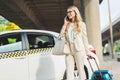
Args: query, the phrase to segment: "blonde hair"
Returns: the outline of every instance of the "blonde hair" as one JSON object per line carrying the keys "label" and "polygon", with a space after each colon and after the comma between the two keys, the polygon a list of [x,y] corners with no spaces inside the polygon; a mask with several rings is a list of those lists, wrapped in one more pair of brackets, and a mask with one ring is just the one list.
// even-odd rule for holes
{"label": "blonde hair", "polygon": [[[72,9],[75,13],[75,23],[76,21],[75,31],[78,33],[80,33],[81,29],[80,23],[82,20],[80,13],[77,7],[75,6],[69,6],[68,9]],[[70,24],[69,22],[66,26],[65,33],[69,32],[68,31],[68,29]]]}

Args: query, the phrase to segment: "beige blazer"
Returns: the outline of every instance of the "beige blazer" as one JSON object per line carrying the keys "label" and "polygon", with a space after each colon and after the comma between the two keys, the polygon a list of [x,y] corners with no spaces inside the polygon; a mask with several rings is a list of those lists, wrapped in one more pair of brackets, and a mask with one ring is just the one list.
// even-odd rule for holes
{"label": "beige blazer", "polygon": [[[78,34],[74,34],[74,45],[77,52],[79,51],[82,52],[80,51],[85,51],[86,53],[86,55],[88,55],[92,56],[91,51],[89,49],[89,45],[87,35],[86,26],[84,22],[81,22],[81,32]],[[60,35],[61,37],[65,35],[64,34],[66,26],[63,25],[62,29],[61,30]]]}

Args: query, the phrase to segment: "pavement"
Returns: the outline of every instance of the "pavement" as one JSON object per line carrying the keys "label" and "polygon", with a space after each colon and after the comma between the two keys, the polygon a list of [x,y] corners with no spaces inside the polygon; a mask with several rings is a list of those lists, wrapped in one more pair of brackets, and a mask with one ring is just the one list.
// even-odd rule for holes
{"label": "pavement", "polygon": [[119,56],[117,55],[116,54],[113,60],[111,56],[105,56],[103,57],[104,61],[110,63],[111,65],[111,69],[110,70],[113,74],[114,80],[120,80],[120,61],[117,60],[117,58],[120,58],[120,54]]}
{"label": "pavement", "polygon": [[[115,55],[115,58],[113,60],[111,56],[105,56],[103,57],[104,61],[105,62],[110,64],[111,66],[106,69],[110,70],[112,72],[114,79],[115,80],[120,80],[120,61],[117,61],[117,60],[118,56],[120,58],[120,54],[119,56]],[[75,79],[75,80],[79,80],[77,76]]]}

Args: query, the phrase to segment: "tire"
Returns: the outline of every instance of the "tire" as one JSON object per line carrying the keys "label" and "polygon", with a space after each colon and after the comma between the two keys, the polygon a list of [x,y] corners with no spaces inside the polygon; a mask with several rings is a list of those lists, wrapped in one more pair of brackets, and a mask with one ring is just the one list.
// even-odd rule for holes
{"label": "tire", "polygon": [[86,79],[89,79],[89,76],[87,67],[84,65],[85,75],[86,73]]}
{"label": "tire", "polygon": [[64,75],[62,80],[67,80],[66,71],[65,69]]}
{"label": "tire", "polygon": [[[84,65],[84,69],[86,77],[86,79],[89,79],[89,75],[87,67]],[[77,67],[75,67],[75,70],[77,70]],[[79,74],[77,72],[78,75],[76,76],[79,76]]]}
{"label": "tire", "polygon": [[[84,69],[86,77],[86,79],[89,79],[89,76],[87,67],[84,65]],[[63,78],[63,80],[66,80],[67,78],[66,74],[66,70],[65,70]],[[75,70],[77,70],[77,67],[75,65]],[[79,76],[79,74],[77,72],[78,75],[76,76]]]}

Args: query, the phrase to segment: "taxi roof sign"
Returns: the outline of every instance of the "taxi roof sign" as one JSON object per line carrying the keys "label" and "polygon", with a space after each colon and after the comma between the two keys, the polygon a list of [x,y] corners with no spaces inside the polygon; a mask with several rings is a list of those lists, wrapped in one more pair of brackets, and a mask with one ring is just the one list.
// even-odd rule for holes
{"label": "taxi roof sign", "polygon": [[6,27],[6,30],[21,30],[21,28],[19,26],[12,22],[9,22]]}

